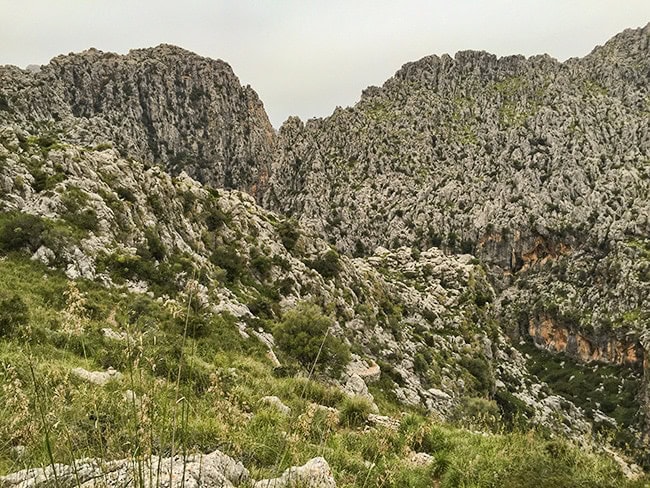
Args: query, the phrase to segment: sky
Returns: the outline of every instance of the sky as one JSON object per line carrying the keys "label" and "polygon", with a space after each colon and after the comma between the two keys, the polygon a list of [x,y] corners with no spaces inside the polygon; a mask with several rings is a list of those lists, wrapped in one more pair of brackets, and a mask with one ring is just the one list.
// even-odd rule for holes
{"label": "sky", "polygon": [[498,55],[547,53],[561,60],[586,54],[625,28],[641,27],[650,22],[650,0],[252,0],[20,0],[0,0],[0,63],[25,67],[30,64],[46,64],[52,57],[93,47],[105,51],[124,53],[133,48],[151,47],[163,43],[174,44],[208,57],[222,59],[230,64],[243,84],[250,84],[260,96],[276,129],[288,116],[297,115],[304,119],[329,115],[338,106],[352,105],[359,99],[361,91],[369,85],[381,85],[405,63],[432,54],[454,53],[467,49],[484,50]]}

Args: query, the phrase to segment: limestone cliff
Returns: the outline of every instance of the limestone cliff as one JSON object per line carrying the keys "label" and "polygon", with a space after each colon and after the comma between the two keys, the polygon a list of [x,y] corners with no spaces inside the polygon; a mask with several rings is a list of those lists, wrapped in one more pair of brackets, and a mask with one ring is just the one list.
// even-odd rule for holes
{"label": "limestone cliff", "polygon": [[263,188],[268,175],[275,135],[261,102],[250,86],[242,87],[229,65],[222,61],[204,58],[174,46],[161,45],[155,48],[133,50],[124,56],[91,49],[81,53],[59,56],[36,72],[24,71],[14,67],[0,67],[0,118],[3,122],[19,124],[23,129],[49,129],[57,132],[66,140],[84,145],[111,144],[124,155],[162,165],[172,173],[186,172],[201,181],[216,187],[245,189],[254,193]]}

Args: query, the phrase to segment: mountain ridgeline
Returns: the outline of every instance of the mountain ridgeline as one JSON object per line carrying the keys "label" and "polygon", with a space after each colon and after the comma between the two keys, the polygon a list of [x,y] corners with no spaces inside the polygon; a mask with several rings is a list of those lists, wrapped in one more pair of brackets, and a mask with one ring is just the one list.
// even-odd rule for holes
{"label": "mountain ridgeline", "polygon": [[[237,332],[259,357],[259,371],[269,356],[278,373],[280,362],[308,363],[286,344],[294,336],[281,329],[302,313],[316,324],[327,315],[337,344],[323,373],[345,392],[366,398],[375,412],[396,403],[451,419],[479,413],[502,416],[512,428],[523,417],[527,423],[573,439],[603,439],[650,466],[650,371],[646,357],[650,342],[650,24],[624,31],[584,57],[560,62],[546,55],[501,57],[478,51],[428,57],[406,64],[381,87],[367,87],[356,106],[336,109],[330,117],[305,121],[292,116],[275,132],[255,91],[239,82],[229,65],[168,45],[118,55],[93,49],[54,58],[49,64],[30,71],[8,66],[0,67],[0,251],[20,251],[66,278],[182,303],[190,283],[198,287],[203,316]],[[121,298],[109,306],[112,327],[124,304]],[[39,274],[14,255],[25,277]],[[170,330],[159,324],[155,332],[173,343]],[[101,365],[119,368],[125,364],[102,358]],[[35,293],[34,308],[46,310]],[[11,271],[14,260],[0,262]],[[243,442],[233,452],[247,452]]]}
{"label": "mountain ridgeline", "polygon": [[9,67],[2,70],[2,118],[41,130],[46,129],[44,123],[65,131],[65,140],[93,146],[103,143],[112,143],[122,154],[146,161],[154,161],[174,173],[184,170],[199,180],[215,187],[244,188],[252,191],[267,180],[274,146],[274,133],[260,100],[250,87],[242,87],[228,64],[205,58],[174,46],[162,45],[154,49],[140,49],[123,56],[91,49],[81,53],[57,57],[35,74]]}

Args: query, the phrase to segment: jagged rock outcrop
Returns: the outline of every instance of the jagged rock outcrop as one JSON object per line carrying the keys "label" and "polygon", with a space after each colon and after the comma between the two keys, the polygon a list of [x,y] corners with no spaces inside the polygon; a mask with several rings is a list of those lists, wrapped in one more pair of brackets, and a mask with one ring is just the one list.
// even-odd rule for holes
{"label": "jagged rock outcrop", "polygon": [[[497,58],[489,53],[468,51],[409,62],[381,87],[368,87],[358,105],[306,123],[291,117],[276,136],[254,91],[240,84],[228,66],[171,46],[132,51],[126,57],[94,50],[59,57],[39,70],[0,67],[0,210],[18,223],[9,229],[36,261],[65,270],[69,279],[89,279],[170,300],[191,286],[207,313],[232,315],[242,336],[259,338],[277,367],[280,363],[271,332],[260,327],[260,317],[273,318],[306,299],[330,311],[333,335],[354,346],[371,371],[366,379],[355,370],[339,380],[353,393],[369,394],[367,383],[379,373],[383,386],[398,400],[449,417],[469,396],[499,399],[502,410],[524,405],[536,423],[573,435],[589,434],[586,413],[539,383],[527,370],[527,359],[511,343],[532,335],[541,347],[575,354],[578,358],[647,365],[643,351],[650,312],[650,55],[650,27],[625,31],[584,58],[559,62],[547,56]],[[268,208],[296,218],[302,227],[260,208],[249,195],[216,188],[245,189]],[[314,230],[339,249],[358,257],[339,256]]]}
{"label": "jagged rock outcrop", "polygon": [[[231,488],[242,486],[249,486],[251,479],[249,471],[239,462],[219,451],[215,451],[208,454],[161,458],[156,455],[144,460],[130,459],[111,461],[95,459],[79,459],[72,465],[55,464],[42,468],[28,469],[0,477],[0,486],[8,488],[40,488],[54,485],[63,488],[91,488],[95,487],[116,488],[135,485],[144,488],[164,486],[170,488],[182,487]],[[300,466],[288,468],[279,478],[256,481],[253,486],[257,488],[336,488],[336,484],[326,459],[317,457]]]}
{"label": "jagged rock outcrop", "polygon": [[229,65],[222,61],[204,58],[183,49],[167,45],[161,45],[155,48],[133,50],[123,56],[92,49],[76,54],[59,56],[36,72],[24,70],[9,66],[0,68],[0,122],[17,124],[24,130],[46,129],[64,140],[87,146],[103,144],[113,145],[123,155],[161,165],[174,174],[184,171],[198,180],[216,187],[245,189],[254,194],[264,188],[268,175],[275,136],[261,101],[249,86],[242,87]]}
{"label": "jagged rock outcrop", "polygon": [[266,204],[284,213],[293,214],[318,229],[341,249],[362,253],[381,245],[442,245],[451,250],[473,252],[505,270],[517,271],[531,260],[572,252],[576,247],[608,245],[631,236],[648,235],[650,133],[648,126],[650,103],[648,88],[648,51],[649,27],[626,31],[582,59],[573,59],[561,63],[547,56],[498,58],[485,52],[459,52],[454,56],[430,56],[405,65],[381,87],[368,88],[356,106],[335,111],[330,117],[303,122],[293,117],[282,126]]}
{"label": "jagged rock outcrop", "polygon": [[54,485],[63,488],[81,487],[86,488],[96,487],[115,488],[127,486],[155,487],[164,486],[171,488],[178,487],[233,488],[247,482],[250,478],[249,472],[241,463],[218,451],[207,454],[184,457],[164,458],[155,456],[142,460],[129,459],[110,461],[95,459],[77,459],[73,465],[54,464],[43,468],[28,469],[0,477],[0,485],[9,488],[40,488]]}

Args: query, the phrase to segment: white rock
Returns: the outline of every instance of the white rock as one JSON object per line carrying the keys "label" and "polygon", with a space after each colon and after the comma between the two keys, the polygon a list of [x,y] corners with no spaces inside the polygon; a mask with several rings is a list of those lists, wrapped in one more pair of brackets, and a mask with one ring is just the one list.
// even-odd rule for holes
{"label": "white rock", "polygon": [[309,460],[305,465],[298,467],[292,467],[286,470],[279,478],[262,480],[255,483],[253,488],[336,488],[336,484],[327,461],[322,456]]}
{"label": "white rock", "polygon": [[89,371],[80,367],[71,369],[72,374],[85,381],[102,386],[108,383],[108,382],[121,379],[123,375],[119,372],[110,367],[107,371]]}
{"label": "white rock", "polygon": [[431,388],[426,391],[429,393],[435,398],[439,400],[449,400],[452,398],[450,395],[443,391],[439,389],[433,388]]}
{"label": "white rock", "polygon": [[288,416],[291,414],[291,409],[287,406],[276,396],[265,396],[260,399],[260,403],[272,406],[276,409],[281,413]]}
{"label": "white rock", "polygon": [[102,328],[101,331],[102,333],[106,338],[120,342],[126,341],[127,339],[127,334],[123,332],[117,332],[110,328]]}
{"label": "white rock", "polygon": [[351,376],[357,374],[366,384],[378,381],[380,379],[381,371],[379,365],[373,360],[365,361],[357,357],[346,366],[346,373]]}
{"label": "white rock", "polygon": [[434,460],[433,456],[423,452],[413,452],[409,458],[409,463],[414,466],[421,467],[425,467],[430,465]]}
{"label": "white rock", "polygon": [[40,262],[43,264],[48,265],[52,263],[56,258],[55,253],[50,249],[44,246],[40,246],[34,254],[32,255],[31,260]]}
{"label": "white rock", "polygon": [[392,417],[374,414],[368,414],[368,423],[380,427],[384,427],[396,430],[400,427],[400,421]]}
{"label": "white rock", "polygon": [[[0,478],[0,486],[7,488],[44,488],[51,485],[55,469],[59,486],[73,486],[81,488],[120,488],[136,485],[142,488],[154,488],[164,486],[171,488],[185,487],[190,488],[206,487],[215,488],[232,488],[248,481],[250,475],[243,465],[218,450],[208,454],[191,456],[185,459],[179,457],[173,458],[161,458],[154,456],[138,462],[131,459],[112,461],[105,461],[97,459],[78,459],[73,466],[58,464],[44,468],[29,469],[13,473]],[[144,473],[141,486],[139,473]]]}

